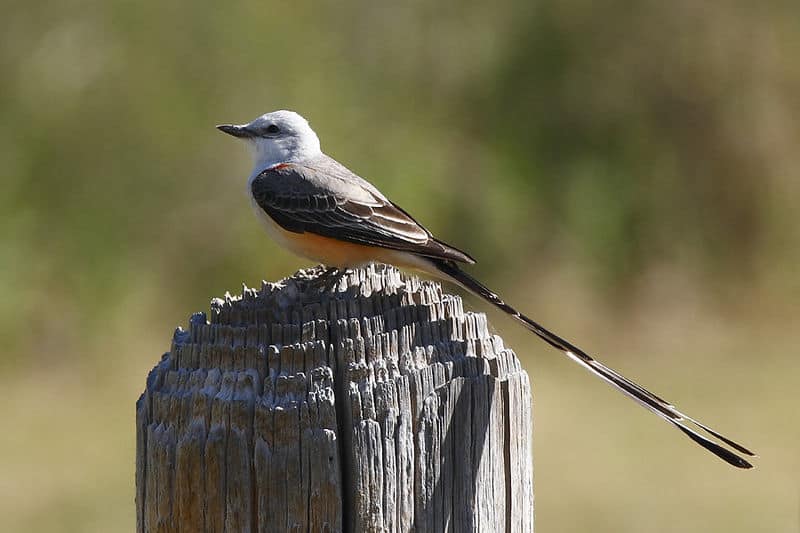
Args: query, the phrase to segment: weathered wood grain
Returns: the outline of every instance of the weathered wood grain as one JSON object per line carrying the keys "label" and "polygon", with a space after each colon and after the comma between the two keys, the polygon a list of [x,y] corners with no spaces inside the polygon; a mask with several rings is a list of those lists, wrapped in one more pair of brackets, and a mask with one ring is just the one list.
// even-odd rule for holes
{"label": "weathered wood grain", "polygon": [[241,296],[212,300],[210,316],[193,314],[187,330],[177,329],[171,347],[147,378],[146,389],[137,403],[136,507],[138,532],[207,531],[331,531],[533,531],[531,394],[528,378],[512,351],[490,332],[484,315],[464,311],[459,297],[443,293],[440,284],[421,281],[382,264],[347,272],[334,287],[321,286],[319,269],[306,270],[278,283],[264,283],[260,290],[244,288]]}

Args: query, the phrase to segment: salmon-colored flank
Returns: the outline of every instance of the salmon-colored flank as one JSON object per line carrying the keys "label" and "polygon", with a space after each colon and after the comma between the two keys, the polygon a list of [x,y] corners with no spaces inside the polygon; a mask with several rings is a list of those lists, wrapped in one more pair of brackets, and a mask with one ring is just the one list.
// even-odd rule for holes
{"label": "salmon-colored flank", "polygon": [[363,265],[373,261],[387,263],[402,267],[413,268],[420,268],[420,260],[413,255],[406,252],[397,251],[384,248],[347,242],[310,233],[294,233],[284,231],[282,236],[289,248],[296,254],[319,261],[328,266],[347,267]]}

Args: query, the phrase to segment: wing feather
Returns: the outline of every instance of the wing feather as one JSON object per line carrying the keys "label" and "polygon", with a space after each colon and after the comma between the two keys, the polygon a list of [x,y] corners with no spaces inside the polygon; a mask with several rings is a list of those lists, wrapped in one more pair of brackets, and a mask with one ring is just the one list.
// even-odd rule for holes
{"label": "wing feather", "polygon": [[297,233],[310,233],[354,243],[416,253],[425,256],[454,260],[460,262],[475,263],[469,255],[434,238],[429,231],[398,206],[390,201],[370,184],[326,155],[308,164],[285,164],[263,171],[251,180],[250,188],[257,205],[285,230]]}

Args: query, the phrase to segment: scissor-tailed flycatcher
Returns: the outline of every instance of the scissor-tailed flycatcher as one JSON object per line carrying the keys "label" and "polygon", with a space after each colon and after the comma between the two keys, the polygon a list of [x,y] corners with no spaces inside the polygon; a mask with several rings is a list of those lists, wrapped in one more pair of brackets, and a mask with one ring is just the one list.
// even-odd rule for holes
{"label": "scissor-tailed flycatcher", "polygon": [[[255,167],[248,181],[248,191],[257,214],[275,240],[295,253],[333,267],[343,268],[377,261],[420,270],[452,281],[481,297],[513,317],[546,342],[564,353],[571,359],[645,407],[681,431],[695,442],[735,467],[752,468],[751,464],[738,454],[756,456],[751,451],[679,411],[672,405],[601,363],[573,344],[551,332],[505,303],[500,297],[462,270],[459,264],[476,262],[469,255],[437,239],[405,211],[388,199],[371,184],[322,152],[319,139],[304,118],[292,111],[276,111],[262,115],[245,125],[218,125],[221,131],[248,141],[254,153]],[[726,447],[704,435],[701,431],[716,439]]]}

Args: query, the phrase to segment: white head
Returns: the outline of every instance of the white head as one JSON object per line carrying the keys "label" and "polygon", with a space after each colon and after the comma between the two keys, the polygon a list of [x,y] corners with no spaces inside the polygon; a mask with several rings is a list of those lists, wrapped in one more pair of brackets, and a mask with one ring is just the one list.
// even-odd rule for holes
{"label": "white head", "polygon": [[261,115],[248,124],[238,125],[225,124],[216,126],[222,131],[231,135],[247,140],[253,151],[255,167],[253,173],[258,173],[267,168],[282,163],[297,162],[306,160],[321,154],[320,141],[304,117],[292,111],[280,110]]}

